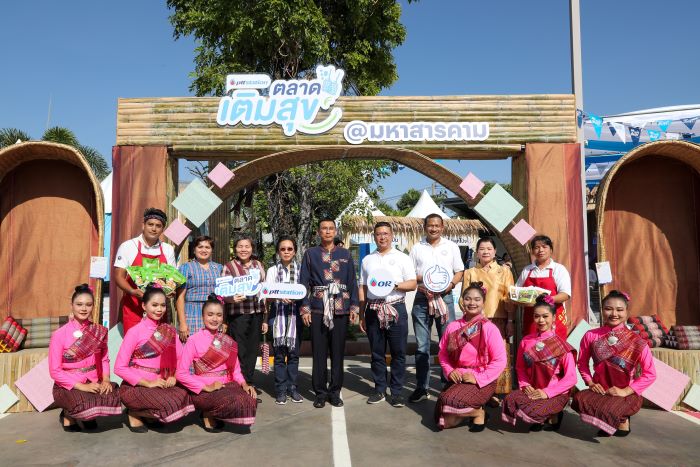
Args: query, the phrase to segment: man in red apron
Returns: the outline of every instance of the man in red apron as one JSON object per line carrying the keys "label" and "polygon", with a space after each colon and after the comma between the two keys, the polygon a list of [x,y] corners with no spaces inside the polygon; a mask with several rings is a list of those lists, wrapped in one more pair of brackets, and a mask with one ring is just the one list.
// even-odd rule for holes
{"label": "man in red apron", "polygon": [[144,221],[142,234],[121,244],[115,257],[115,264],[114,279],[117,285],[124,293],[120,305],[121,316],[124,334],[132,327],[141,321],[143,313],[140,300],[143,294],[128,275],[125,268],[132,266],[156,267],[163,262],[175,267],[176,263],[173,246],[160,242],[160,237],[167,222],[167,217],[163,211],[155,208],[147,208],[144,213]]}
{"label": "man in red apron", "polygon": [[[530,243],[531,251],[535,259],[534,263],[525,267],[516,285],[524,287],[531,286],[549,290],[557,306],[555,322],[555,333],[565,340],[568,334],[567,319],[564,304],[571,297],[571,281],[569,273],[564,266],[552,260],[553,244],[549,237],[542,235],[533,238]],[[522,334],[526,335],[537,331],[533,318],[534,308],[526,307],[523,314],[523,323]]]}

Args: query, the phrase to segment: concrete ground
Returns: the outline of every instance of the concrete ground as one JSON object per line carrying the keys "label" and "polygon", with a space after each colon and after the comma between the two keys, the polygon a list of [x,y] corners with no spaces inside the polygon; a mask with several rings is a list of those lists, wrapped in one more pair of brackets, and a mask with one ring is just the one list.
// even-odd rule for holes
{"label": "concrete ground", "polygon": [[[0,465],[157,465],[340,466],[357,465],[380,466],[481,465],[700,465],[698,446],[700,439],[700,425],[668,412],[643,408],[632,420],[632,434],[626,438],[596,438],[596,428],[583,424],[570,409],[566,415],[560,432],[527,433],[525,425],[511,428],[500,421],[500,409],[490,409],[491,419],[483,433],[469,433],[466,427],[437,432],[433,421],[434,397],[427,401],[397,409],[386,403],[367,405],[366,399],[373,389],[367,357],[346,360],[345,387],[343,391],[344,408],[313,409],[310,388],[310,359],[302,358],[299,382],[305,401],[301,404],[274,405],[272,375],[257,374],[263,394],[255,425],[249,433],[229,425],[223,433],[209,434],[202,430],[195,414],[158,431],[152,430],[146,434],[134,434],[122,425],[121,416],[101,419],[96,433],[64,433],[58,425],[58,409],[40,413],[9,414],[0,419]],[[412,367],[407,377],[406,396],[414,389],[414,372]],[[435,370],[432,379],[433,397],[441,385]]]}

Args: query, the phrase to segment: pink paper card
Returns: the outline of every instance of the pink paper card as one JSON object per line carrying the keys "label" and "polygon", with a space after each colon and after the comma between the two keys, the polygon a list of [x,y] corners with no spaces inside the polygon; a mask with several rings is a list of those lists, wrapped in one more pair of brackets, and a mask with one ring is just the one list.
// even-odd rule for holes
{"label": "pink paper card", "polygon": [[163,233],[166,236],[177,245],[181,244],[184,240],[190,233],[191,229],[187,228],[180,220],[176,218],[166,229]]}
{"label": "pink paper card", "polygon": [[53,393],[53,388],[54,382],[49,373],[48,356],[40,362],[28,372],[16,381],[15,385],[24,395],[39,413],[43,411],[54,402]]}
{"label": "pink paper card", "polygon": [[482,181],[475,176],[471,171],[464,179],[460,184],[460,188],[464,190],[471,198],[475,198],[478,195],[485,185]]}
{"label": "pink paper card", "polygon": [[653,384],[646,389],[641,395],[651,402],[668,411],[671,411],[673,407],[683,392],[690,379],[689,377],[654,357],[654,364],[656,372],[656,378]]}
{"label": "pink paper card", "polygon": [[523,218],[510,230],[510,234],[522,245],[524,245],[536,234],[536,230],[530,226]]}
{"label": "pink paper card", "polygon": [[215,167],[212,171],[209,172],[207,176],[217,187],[222,188],[235,176],[230,169],[220,162]]}

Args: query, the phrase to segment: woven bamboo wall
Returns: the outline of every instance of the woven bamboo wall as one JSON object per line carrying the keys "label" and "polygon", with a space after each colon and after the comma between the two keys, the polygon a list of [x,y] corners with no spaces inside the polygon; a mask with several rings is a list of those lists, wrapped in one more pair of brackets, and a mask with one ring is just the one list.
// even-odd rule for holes
{"label": "woven bamboo wall", "polygon": [[[489,122],[491,134],[486,141],[464,142],[391,142],[384,145],[417,150],[432,158],[477,159],[495,159],[508,157],[507,153],[520,152],[522,144],[533,142],[567,143],[576,141],[575,99],[573,95],[487,95],[483,96],[447,96],[413,97],[382,96],[340,97],[334,107],[343,109],[343,117],[333,129],[321,135],[304,135],[299,133],[287,138],[278,125],[221,127],[215,122],[220,97],[147,98],[122,98],[118,100],[117,145],[166,145],[172,148],[173,154],[180,157],[208,159],[230,158],[233,152],[237,160],[249,159],[293,148],[348,145],[343,136],[343,127],[353,119],[369,122]],[[316,121],[326,117],[321,112]]]}

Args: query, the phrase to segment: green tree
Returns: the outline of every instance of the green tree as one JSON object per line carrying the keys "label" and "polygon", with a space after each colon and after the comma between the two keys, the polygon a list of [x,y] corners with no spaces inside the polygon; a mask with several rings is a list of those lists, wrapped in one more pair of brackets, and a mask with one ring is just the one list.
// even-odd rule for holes
{"label": "green tree", "polygon": [[[401,6],[394,0],[272,0],[262,1],[240,0],[168,0],[167,5],[173,12],[170,18],[175,38],[192,35],[196,40],[195,69],[190,90],[199,96],[223,94],[226,75],[232,72],[265,72],[275,79],[296,79],[311,76],[318,64],[332,64],[345,70],[344,92],[357,95],[375,95],[398,79],[392,50],[404,42],[405,30],[400,21]],[[258,226],[264,220],[275,238],[284,233],[296,234],[301,251],[311,243],[317,219],[326,216],[335,218],[361,187],[369,188],[372,182],[396,170],[396,165],[385,161],[343,161],[314,164],[300,167],[268,177],[259,184],[267,202],[259,216]]]}
{"label": "green tree", "polygon": [[502,186],[507,192],[512,194],[512,184],[510,183],[501,183],[494,181],[484,181],[484,186],[481,191],[484,195],[485,194],[496,184],[498,184]]}
{"label": "green tree", "polygon": [[[53,127],[46,130],[41,139],[47,141],[68,145],[77,149],[85,158],[93,173],[98,180],[102,180],[109,174],[110,170],[109,166],[103,156],[94,148],[80,144],[77,137],[71,130],[61,127]],[[28,141],[32,139],[30,135],[23,131],[15,128],[5,128],[0,130],[0,148],[15,144],[17,140]]]}
{"label": "green tree", "polygon": [[[396,204],[398,213],[397,215],[404,216],[410,212],[416,204],[423,192],[410,187],[410,189],[402,195]],[[440,192],[435,195],[431,196],[438,205],[444,201],[447,197],[444,192]]]}

